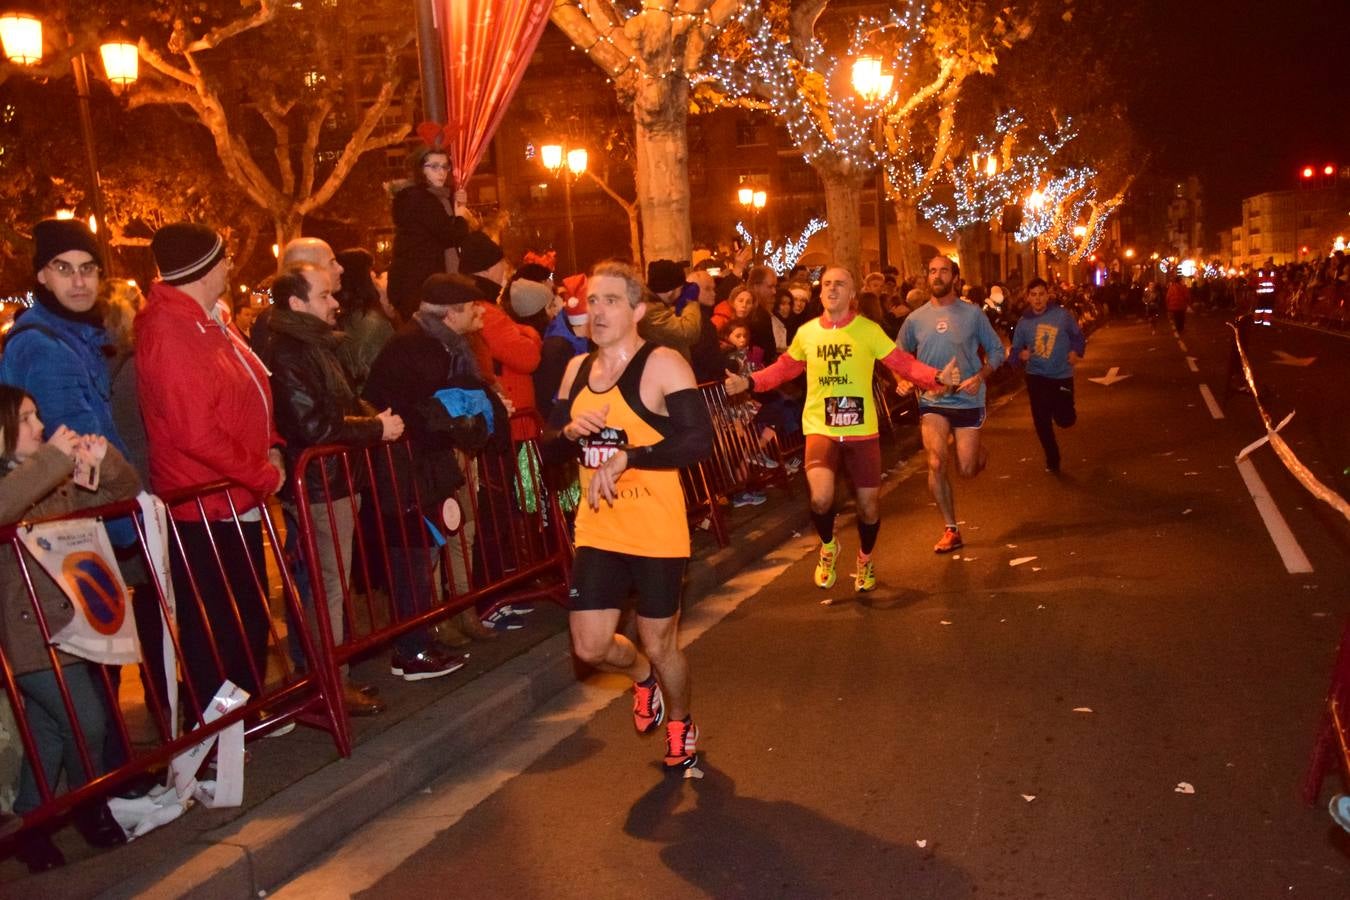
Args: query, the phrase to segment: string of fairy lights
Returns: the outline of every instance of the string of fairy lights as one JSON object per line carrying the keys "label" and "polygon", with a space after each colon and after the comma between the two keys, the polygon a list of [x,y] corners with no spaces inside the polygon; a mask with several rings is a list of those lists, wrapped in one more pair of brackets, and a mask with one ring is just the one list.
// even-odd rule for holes
{"label": "string of fairy lights", "polygon": [[864,171],[877,167],[880,158],[872,140],[877,118],[886,114],[887,98],[871,103],[864,102],[849,88],[840,88],[839,65],[867,47],[889,46],[888,66],[898,82],[907,77],[915,49],[925,37],[924,22],[926,7],[918,0],[909,0],[883,18],[867,17],[854,24],[847,56],[831,51],[815,36],[801,49],[800,59],[757,4],[747,4],[732,21],[746,33],[746,48],[735,60],[714,54],[705,68],[691,77],[692,84],[707,83],[731,99],[765,103],[785,125],[792,141],[809,164],[828,156],[845,168]]}
{"label": "string of fairy lights", "polygon": [[[857,174],[884,166],[889,184],[913,198],[922,216],[950,238],[961,228],[994,221],[1006,206],[1022,205],[1023,218],[1017,241],[1045,238],[1056,251],[1080,257],[1093,251],[1103,238],[1111,210],[1097,204],[1096,170],[1090,166],[1060,166],[1057,159],[1077,135],[1070,122],[1024,142],[1025,121],[1015,110],[998,115],[991,132],[975,141],[978,158],[998,160],[992,171],[949,161],[936,180],[926,164],[909,160],[904,149],[876,140],[878,121],[892,114],[896,93],[869,101],[858,96],[839,66],[863,54],[880,55],[896,86],[908,84],[916,52],[927,37],[928,6],[921,0],[905,0],[882,16],[867,14],[853,23],[846,55],[833,52],[815,35],[796,48],[758,3],[744,3],[727,19],[716,18],[710,0],[695,0],[695,8],[660,9],[639,0],[622,0],[588,5],[582,0],[557,0],[554,11],[571,7],[590,27],[594,40],[573,46],[603,64],[610,82],[627,91],[633,79],[687,78],[692,86],[705,85],[733,101],[772,110],[808,164],[820,162]],[[684,41],[696,30],[707,41],[729,26],[744,34],[744,47],[733,57],[711,52],[694,71],[685,71]],[[628,36],[633,20],[650,16],[668,17],[672,42],[646,56]],[[809,237],[826,224],[814,219],[803,236],[776,249],[785,256],[769,264],[791,269]]]}
{"label": "string of fairy lights", "polygon": [[[812,218],[806,225],[796,239],[784,238],[782,246],[775,246],[772,240],[766,240],[763,245],[764,264],[769,266],[781,277],[790,272],[804,253],[810,238],[815,234],[828,227],[828,221],[818,218]],[[742,222],[738,221],[736,225],[736,234],[749,246],[754,246],[757,241]]]}

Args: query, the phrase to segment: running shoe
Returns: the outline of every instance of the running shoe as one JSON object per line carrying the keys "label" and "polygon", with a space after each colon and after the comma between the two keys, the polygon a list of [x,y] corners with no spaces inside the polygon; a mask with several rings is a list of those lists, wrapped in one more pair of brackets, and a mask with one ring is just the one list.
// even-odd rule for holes
{"label": "running shoe", "polygon": [[941,539],[934,545],[934,552],[941,554],[951,552],[963,547],[963,541],[958,528],[951,526],[945,528]]}
{"label": "running shoe", "polygon": [[525,624],[521,616],[504,607],[482,620],[484,625],[496,631],[511,631],[523,629]]}
{"label": "running shoe", "polygon": [[855,592],[861,593],[875,590],[877,583],[873,561],[869,558],[864,561],[860,556],[856,564],[857,568],[854,574],[854,582]]}
{"label": "running shoe", "polygon": [[649,687],[637,682],[634,683],[634,702],[633,711],[635,728],[641,734],[650,733],[664,721],[665,713],[662,694],[658,682],[653,678]]}
{"label": "running shoe", "polygon": [[832,539],[828,544],[822,544],[819,553],[819,560],[814,575],[814,584],[821,589],[829,589],[835,584],[836,580],[835,564],[839,547],[837,540]]}
{"label": "running shoe", "polygon": [[749,506],[756,506],[764,504],[767,500],[767,496],[761,493],[750,491],[746,491],[733,496],[732,501],[733,507],[738,508]]}
{"label": "running shoe", "polygon": [[666,727],[666,753],[664,759],[664,765],[667,771],[691,768],[698,764],[697,743],[700,732],[689,716],[684,719],[668,723]]}

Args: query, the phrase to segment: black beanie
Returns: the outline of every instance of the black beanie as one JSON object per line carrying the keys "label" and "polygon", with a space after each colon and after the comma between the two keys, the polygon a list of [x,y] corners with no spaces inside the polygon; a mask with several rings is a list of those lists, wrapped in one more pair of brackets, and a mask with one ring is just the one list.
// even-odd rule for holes
{"label": "black beanie", "polygon": [[37,223],[33,230],[33,239],[35,244],[33,265],[35,274],[45,267],[57,256],[67,251],[76,250],[87,252],[101,268],[103,264],[98,244],[94,235],[84,223],[73,219],[46,219]]}
{"label": "black beanie", "polygon": [[647,288],[655,293],[660,294],[683,287],[686,281],[684,268],[678,263],[667,259],[658,259],[649,263],[647,273]]}
{"label": "black beanie", "polygon": [[489,236],[479,230],[468,234],[464,239],[459,249],[459,269],[461,273],[471,275],[485,271],[504,258],[503,251]]}
{"label": "black beanie", "polygon": [[427,278],[422,287],[420,302],[438,306],[445,306],[474,301],[488,299],[473,278],[460,274],[436,274]]}
{"label": "black beanie", "polygon": [[554,273],[546,267],[538,263],[531,262],[523,265],[514,273],[516,279],[542,283],[550,280],[554,277]]}
{"label": "black beanie", "polygon": [[170,285],[182,285],[198,280],[214,267],[225,254],[224,240],[212,229],[202,224],[181,222],[167,225],[156,231],[151,241],[151,249],[163,282]]}

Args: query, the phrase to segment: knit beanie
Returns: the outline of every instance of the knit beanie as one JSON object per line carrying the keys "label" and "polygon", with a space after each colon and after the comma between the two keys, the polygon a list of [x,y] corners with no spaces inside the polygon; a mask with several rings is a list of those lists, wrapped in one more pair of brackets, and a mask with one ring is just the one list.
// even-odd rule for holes
{"label": "knit beanie", "polygon": [[518,279],[511,284],[510,291],[510,302],[512,309],[519,318],[526,319],[542,311],[548,304],[552,298],[552,292],[547,285],[535,281]]}
{"label": "knit beanie", "polygon": [[473,274],[485,271],[504,258],[503,250],[487,235],[479,230],[468,234],[459,247],[459,271],[465,274]]}
{"label": "knit beanie", "polygon": [[514,272],[515,279],[522,279],[534,282],[545,282],[552,279],[554,275],[552,270],[536,262],[527,262]]}
{"label": "knit beanie", "polygon": [[94,235],[85,224],[77,220],[46,219],[37,223],[33,230],[33,238],[35,246],[33,263],[35,274],[45,267],[57,256],[67,251],[76,250],[87,252],[101,268],[103,264],[98,244]]}
{"label": "knit beanie", "polygon": [[660,294],[683,287],[686,279],[684,268],[677,262],[666,259],[658,259],[649,263],[647,271],[647,287],[654,293]]}
{"label": "knit beanie", "polygon": [[213,268],[225,255],[225,245],[223,239],[210,227],[195,223],[180,222],[167,225],[156,231],[151,241],[151,249],[163,282],[169,285],[184,285],[198,280]]}

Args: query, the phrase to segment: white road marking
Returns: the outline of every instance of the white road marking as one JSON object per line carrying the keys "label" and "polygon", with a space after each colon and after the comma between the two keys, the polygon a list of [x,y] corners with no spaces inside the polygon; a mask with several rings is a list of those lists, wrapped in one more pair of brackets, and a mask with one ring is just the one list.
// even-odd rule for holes
{"label": "white road marking", "polygon": [[1188,352],[1188,349],[1183,341],[1178,337],[1178,344],[1182,352],[1184,353]]}
{"label": "white road marking", "polygon": [[1131,377],[1130,375],[1119,375],[1119,367],[1111,367],[1105,375],[1100,377],[1090,378],[1087,380],[1107,386],[1108,386]]}
{"label": "white road marking", "polygon": [[[567,689],[543,707],[520,722],[509,734],[485,746],[439,778],[426,793],[413,795],[348,836],[333,852],[313,862],[305,871],[269,895],[286,900],[322,900],[353,895],[367,889],[394,870],[589,721],[598,712],[626,697],[627,682],[617,675],[596,675]],[[816,547],[814,541],[786,542],[766,559],[767,565],[752,566],[692,607],[680,625],[680,644],[686,647]]]}
{"label": "white road marking", "polygon": [[1237,462],[1237,467],[1287,571],[1291,574],[1313,573],[1313,567],[1304,553],[1255,468],[1249,458]]}
{"label": "white road marking", "polygon": [[1212,392],[1207,384],[1199,384],[1199,390],[1212,418],[1219,420],[1226,418],[1223,412],[1219,406]]}
{"label": "white road marking", "polygon": [[1191,372],[1198,373],[1199,371],[1196,358],[1192,356],[1187,356],[1186,359],[1187,364]]}

